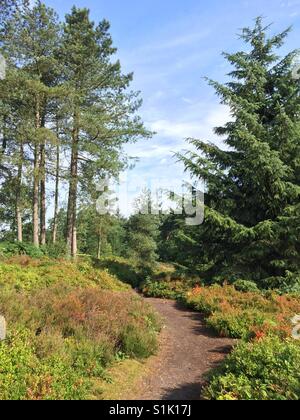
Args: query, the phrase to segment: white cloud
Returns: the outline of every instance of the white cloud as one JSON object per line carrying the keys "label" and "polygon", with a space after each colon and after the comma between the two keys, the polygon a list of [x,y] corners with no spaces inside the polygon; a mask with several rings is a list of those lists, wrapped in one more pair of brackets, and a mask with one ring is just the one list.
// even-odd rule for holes
{"label": "white cloud", "polygon": [[152,139],[140,142],[126,147],[126,152],[130,155],[140,159],[138,166],[149,164],[154,166],[167,163],[173,156],[175,152],[180,152],[191,147],[186,141],[187,138],[198,138],[204,141],[208,141],[213,142],[222,148],[224,142],[214,134],[213,129],[217,126],[221,126],[230,120],[230,116],[229,109],[222,105],[217,105],[211,108],[206,114],[201,116],[202,104],[197,104],[189,108],[191,114],[180,120],[175,117],[174,120],[168,119],[155,119],[147,123],[148,128],[158,133]]}
{"label": "white cloud", "polygon": [[187,119],[183,121],[162,119],[153,121],[149,123],[150,130],[157,132],[158,136],[175,140],[188,138],[192,137],[206,139],[212,141],[212,137],[216,137],[212,130],[216,127],[224,125],[230,118],[229,108],[220,105],[214,107],[208,114],[203,117],[199,114],[199,118]]}

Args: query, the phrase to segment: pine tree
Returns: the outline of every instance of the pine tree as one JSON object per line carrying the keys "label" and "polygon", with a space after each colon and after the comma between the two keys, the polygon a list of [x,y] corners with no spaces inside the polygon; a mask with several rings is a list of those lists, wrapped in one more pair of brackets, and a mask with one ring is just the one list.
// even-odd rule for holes
{"label": "pine tree", "polygon": [[23,78],[23,91],[19,96],[23,101],[26,96],[26,103],[31,122],[27,138],[23,142],[23,148],[26,141],[33,150],[33,199],[33,244],[38,247],[40,243],[45,244],[46,238],[46,151],[47,143],[55,140],[55,136],[47,127],[47,108],[49,101],[55,94],[56,67],[55,53],[59,36],[59,27],[57,15],[51,8],[48,8],[38,0],[32,8],[28,2],[24,1],[21,7],[17,7],[15,11],[5,25],[5,37],[2,41],[4,51],[9,59],[10,66],[15,69],[16,78]]}
{"label": "pine tree", "polygon": [[[225,58],[233,65],[234,69],[230,74],[232,80],[224,85],[209,80],[221,99],[221,103],[227,105],[231,111],[232,121],[214,131],[219,135],[225,137],[226,151],[213,144],[194,139],[190,140],[198,151],[180,157],[189,171],[206,182],[206,219],[204,225],[192,235],[197,238],[196,244],[203,248],[198,255],[198,263],[206,268],[206,275],[224,280],[229,276],[255,279],[265,286],[273,286],[277,284],[276,279],[299,279],[300,264],[299,251],[299,231],[295,226],[295,218],[299,209],[300,183],[299,175],[300,163],[300,114],[299,81],[293,77],[293,61],[297,53],[296,50],[280,60],[276,52],[284,43],[289,30],[270,37],[266,36],[270,27],[263,27],[263,18],[258,18],[253,29],[246,28],[242,31],[241,38],[247,45],[247,50],[232,54],[224,54]],[[282,247],[287,231],[289,238],[286,250]]]}
{"label": "pine tree", "polygon": [[129,219],[126,226],[127,230],[127,243],[128,247],[127,252],[127,256],[136,262],[137,269],[145,275],[152,273],[158,258],[157,250],[158,248],[158,242],[160,219],[158,215],[152,213],[157,213],[156,204],[153,199],[150,191],[147,189],[142,192],[141,197],[138,197],[135,203],[135,213]]}
{"label": "pine tree", "polygon": [[70,114],[70,121],[69,134],[71,146],[67,233],[68,247],[71,255],[76,256],[77,249],[76,244],[78,193],[81,183],[85,184],[92,180],[100,179],[105,173],[117,174],[124,166],[121,157],[123,143],[134,141],[141,137],[146,137],[150,135],[145,129],[141,121],[135,114],[141,104],[138,94],[127,91],[133,74],[123,75],[119,61],[113,62],[112,58],[116,50],[113,46],[111,37],[109,33],[109,23],[104,20],[97,26],[89,19],[89,11],[85,9],[78,9],[74,7],[71,14],[67,15],[64,30],[64,40],[62,50],[62,54],[65,70],[65,82],[68,87],[68,99]]}

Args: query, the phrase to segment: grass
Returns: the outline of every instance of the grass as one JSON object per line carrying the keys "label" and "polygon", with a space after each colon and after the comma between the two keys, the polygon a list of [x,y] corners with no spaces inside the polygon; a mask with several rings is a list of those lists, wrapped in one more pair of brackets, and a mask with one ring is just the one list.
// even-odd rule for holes
{"label": "grass", "polygon": [[108,369],[107,373],[109,376],[110,380],[97,379],[94,384],[94,395],[90,398],[94,399],[109,400],[134,400],[139,391],[139,385],[141,378],[146,376],[150,373],[146,363],[139,360],[128,359],[117,363]]}

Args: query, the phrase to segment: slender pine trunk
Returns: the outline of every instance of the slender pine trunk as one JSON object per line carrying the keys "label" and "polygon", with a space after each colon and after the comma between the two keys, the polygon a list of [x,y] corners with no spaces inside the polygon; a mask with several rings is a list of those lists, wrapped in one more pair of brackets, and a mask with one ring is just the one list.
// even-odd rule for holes
{"label": "slender pine trunk", "polygon": [[23,225],[22,220],[21,199],[22,178],[23,164],[23,158],[24,152],[23,147],[23,143],[21,140],[19,157],[18,164],[17,178],[16,193],[16,214],[17,234],[17,238],[18,242],[23,242]]}
{"label": "slender pine trunk", "polygon": [[43,143],[40,148],[40,231],[41,235],[40,240],[41,245],[46,245],[46,186],[45,165],[45,144]]}
{"label": "slender pine trunk", "polygon": [[[39,145],[37,141],[34,148],[34,158],[33,191],[33,244],[37,247],[39,247],[39,183],[40,169],[40,165],[39,158],[40,160]],[[35,122],[35,126],[37,130],[41,127],[40,108],[40,101],[38,97],[36,101]]]}
{"label": "slender pine trunk", "polygon": [[72,258],[76,259],[78,251],[77,248],[77,232],[76,221],[73,228],[72,245]]}
{"label": "slender pine trunk", "polygon": [[54,208],[53,229],[53,235],[52,239],[54,245],[57,241],[58,221],[59,201],[59,187],[60,165],[60,154],[59,133],[59,127],[57,122],[57,136],[56,157],[56,163],[55,184],[55,191]]}
{"label": "slender pine trunk", "polygon": [[99,259],[101,258],[102,250],[102,218],[100,221],[100,228],[98,232],[98,243],[97,254],[97,258]]}
{"label": "slender pine trunk", "polygon": [[67,244],[68,254],[74,258],[76,258],[77,252],[77,232],[76,228],[77,210],[77,198],[78,176],[78,148],[79,136],[78,119],[78,115],[76,112],[74,115],[74,126],[72,134],[72,150],[70,172],[69,196],[68,201],[67,228]]}
{"label": "slender pine trunk", "polygon": [[[46,245],[46,144],[45,139],[43,139],[40,148],[40,241],[41,245]],[[44,110],[41,122],[41,127],[45,128],[45,112]]]}
{"label": "slender pine trunk", "polygon": [[101,258],[102,246],[101,247],[102,243],[101,236],[99,233],[98,238],[98,245],[97,254],[97,258],[99,259]]}

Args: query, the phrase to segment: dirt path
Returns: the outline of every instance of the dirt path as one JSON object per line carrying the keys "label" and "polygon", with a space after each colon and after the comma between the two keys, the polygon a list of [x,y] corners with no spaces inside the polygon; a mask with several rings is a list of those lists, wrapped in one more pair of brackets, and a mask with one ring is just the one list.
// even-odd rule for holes
{"label": "dirt path", "polygon": [[222,360],[231,349],[233,342],[231,340],[218,337],[205,327],[202,315],[187,309],[175,302],[158,299],[146,299],[160,314],[164,321],[165,327],[162,336],[161,350],[159,355],[152,362],[151,376],[144,379],[140,389],[142,390],[137,399],[146,400],[196,400],[200,398],[201,387],[204,382],[204,374]]}

